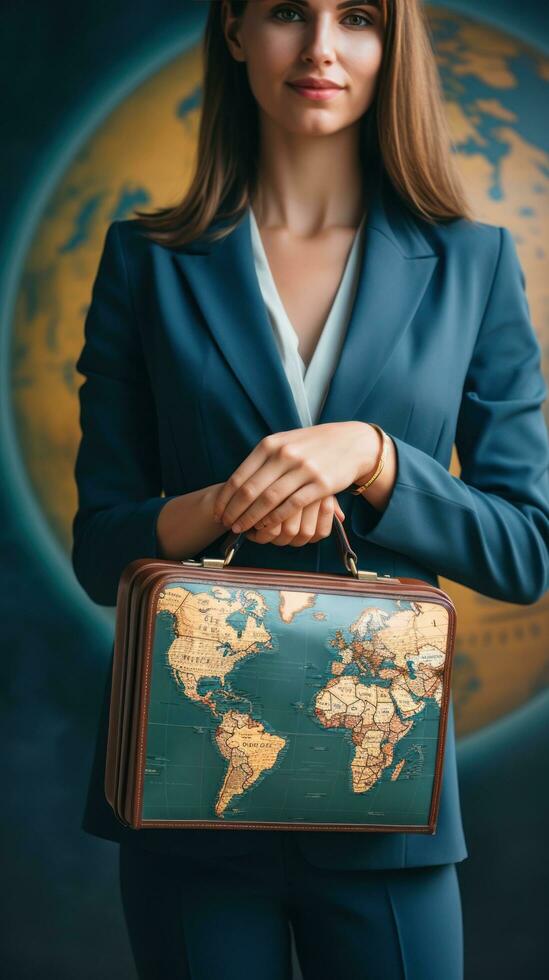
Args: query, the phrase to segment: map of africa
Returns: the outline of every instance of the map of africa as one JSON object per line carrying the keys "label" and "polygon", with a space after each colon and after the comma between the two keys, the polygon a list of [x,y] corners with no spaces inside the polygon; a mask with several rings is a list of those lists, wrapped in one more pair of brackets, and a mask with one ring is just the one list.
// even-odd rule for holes
{"label": "map of africa", "polygon": [[161,591],[155,617],[142,816],[144,820],[186,820],[398,824],[427,825],[431,801],[446,659],[448,608],[440,603],[363,596],[229,586],[209,582],[178,582]]}

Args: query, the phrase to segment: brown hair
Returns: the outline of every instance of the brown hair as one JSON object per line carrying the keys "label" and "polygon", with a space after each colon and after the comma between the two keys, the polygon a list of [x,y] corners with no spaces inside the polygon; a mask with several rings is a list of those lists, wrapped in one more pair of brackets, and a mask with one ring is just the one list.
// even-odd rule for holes
{"label": "brown hair", "polygon": [[[361,133],[361,157],[366,183],[372,170],[380,167],[409,209],[427,222],[446,221],[458,218],[473,220],[453,156],[439,73],[435,59],[430,31],[421,0],[379,0],[384,32],[383,54],[374,99],[363,117]],[[222,5],[220,0],[211,0],[202,48],[204,69],[203,100],[194,176],[181,202],[150,213],[134,210],[151,239],[177,248],[201,236],[216,217],[225,221],[225,226],[211,234],[212,241],[229,233],[239,221],[253,196],[257,172],[259,126],[257,104],[248,82],[245,64],[234,60],[227,46],[222,26]],[[242,17],[248,0],[227,0],[235,16]]]}

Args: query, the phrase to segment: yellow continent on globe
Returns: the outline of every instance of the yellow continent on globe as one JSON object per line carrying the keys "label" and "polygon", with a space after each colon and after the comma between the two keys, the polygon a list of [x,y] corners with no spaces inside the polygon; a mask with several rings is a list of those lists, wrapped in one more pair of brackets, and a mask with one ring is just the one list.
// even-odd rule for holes
{"label": "yellow continent on globe", "polygon": [[[14,317],[12,384],[18,444],[35,493],[51,530],[68,555],[71,544],[71,521],[77,505],[73,469],[79,434],[77,396],[82,379],[73,369],[83,342],[83,324],[106,230],[112,220],[132,217],[134,207],[150,208],[179,200],[191,180],[201,107],[201,58],[198,44],[141,82],[104,119],[74,157],[45,208],[26,259]],[[531,315],[545,356],[549,348],[549,282],[546,273],[549,188],[549,155],[545,149],[545,132],[536,132],[536,119],[544,119],[549,62],[542,53],[499,30],[438,6],[427,8],[458,164],[477,219],[510,228],[526,273]],[[452,596],[459,616],[453,684],[457,735],[472,731],[517,707],[546,685],[546,597],[531,608],[499,603],[441,578],[441,586]],[[193,686],[185,639],[174,652],[189,691]],[[296,617],[295,595],[281,597],[281,616]],[[214,666],[221,666],[206,635],[201,641]],[[454,450],[450,472],[459,477],[459,460]],[[235,637],[234,657],[245,656],[243,644]]]}

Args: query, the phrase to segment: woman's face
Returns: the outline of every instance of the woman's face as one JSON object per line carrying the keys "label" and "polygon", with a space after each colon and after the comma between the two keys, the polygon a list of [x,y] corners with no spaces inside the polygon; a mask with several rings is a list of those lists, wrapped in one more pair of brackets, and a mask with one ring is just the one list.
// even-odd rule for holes
{"label": "woman's face", "polygon": [[[382,59],[383,37],[381,9],[375,2],[361,3],[350,0],[249,0],[240,22],[231,16],[227,3],[223,0],[226,10],[225,32],[231,53],[237,60],[246,62],[249,84],[260,109],[280,127],[293,133],[307,135],[332,134],[356,122],[370,106],[375,94],[376,81]],[[308,77],[333,83],[335,87],[324,89],[300,87]]]}

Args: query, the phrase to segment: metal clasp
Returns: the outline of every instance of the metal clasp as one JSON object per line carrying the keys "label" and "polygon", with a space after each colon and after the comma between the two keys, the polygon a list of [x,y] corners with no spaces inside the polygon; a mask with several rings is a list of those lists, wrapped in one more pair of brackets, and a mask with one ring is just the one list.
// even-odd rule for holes
{"label": "metal clasp", "polygon": [[381,578],[390,578],[390,574],[380,575],[375,571],[371,570],[362,570],[358,568],[354,559],[351,555],[346,555],[346,566],[352,573],[355,577],[362,581],[378,581],[383,579]]}
{"label": "metal clasp", "polygon": [[203,568],[222,568],[229,564],[234,554],[234,548],[232,548],[226,559],[207,557],[203,558],[199,561],[195,559],[182,560],[180,563],[183,565],[191,565],[196,566],[198,565]]}

